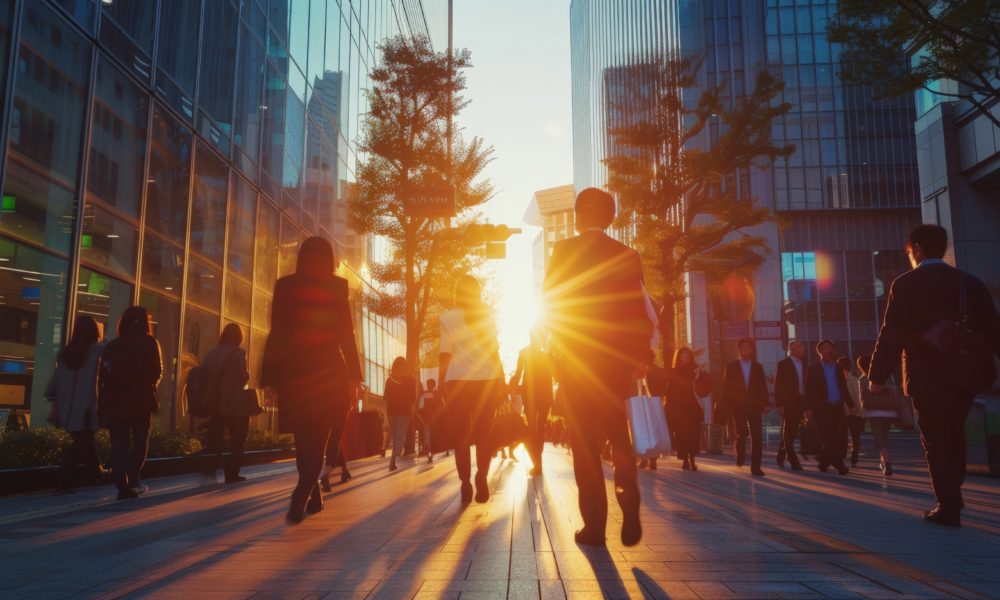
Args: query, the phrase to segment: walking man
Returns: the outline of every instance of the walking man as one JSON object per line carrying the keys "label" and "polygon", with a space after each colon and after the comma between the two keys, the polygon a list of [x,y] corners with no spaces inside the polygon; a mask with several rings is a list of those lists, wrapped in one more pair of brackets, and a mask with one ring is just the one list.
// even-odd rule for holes
{"label": "walking man", "polygon": [[[943,258],[947,248],[947,231],[940,226],[925,224],[915,228],[908,236],[906,251],[913,269],[895,279],[890,289],[885,315],[873,355],[869,375],[870,391],[880,393],[901,355],[904,393],[912,397],[937,505],[923,515],[928,522],[958,527],[963,501],[961,492],[966,466],[966,445],[964,425],[976,393],[995,379],[995,369],[988,355],[990,345],[994,354],[1000,357],[1000,320],[989,292],[981,281],[944,263]],[[954,332],[961,312],[965,314],[965,328],[980,342],[981,348],[943,343],[937,334],[943,327]],[[961,381],[956,375],[971,365],[980,365],[973,371],[966,371]],[[956,352],[964,355],[956,366]]]}
{"label": "walking man", "polygon": [[519,351],[515,372],[510,381],[511,388],[519,388],[523,390],[522,394],[529,432],[527,448],[533,464],[530,472],[532,476],[542,475],[542,455],[545,439],[545,427],[553,401],[553,382],[550,356],[544,349],[544,337],[538,328],[531,330],[529,345]]}
{"label": "walking man", "polygon": [[736,463],[738,467],[744,466],[746,458],[745,442],[749,435],[751,443],[751,475],[762,477],[764,473],[761,467],[762,453],[762,414],[769,409],[769,395],[762,365],[755,360],[755,344],[752,339],[744,338],[738,342],[739,359],[731,362],[727,365],[724,374],[723,406],[730,412],[736,424]]}
{"label": "walking man", "polygon": [[775,377],[774,390],[776,410],[782,419],[781,432],[781,444],[776,457],[777,464],[783,468],[786,457],[794,471],[801,471],[802,467],[794,447],[794,442],[799,432],[799,427],[805,406],[806,347],[803,342],[795,340],[788,344],[788,357],[778,362]]}
{"label": "walking man", "polygon": [[588,187],[577,196],[575,206],[575,224],[579,235],[555,244],[543,285],[547,327],[551,334],[552,352],[556,357],[561,389],[565,386],[575,476],[579,491],[579,505],[584,527],[575,534],[576,543],[593,546],[604,546],[608,507],[600,453],[607,441],[612,445],[616,495],[623,514],[621,541],[626,547],[638,544],[641,538],[636,462],[631,443],[625,408],[625,400],[635,392],[636,377],[648,359],[653,325],[647,314],[639,254],[605,234],[615,217],[615,201],[609,193]]}
{"label": "walking man", "polygon": [[831,340],[822,340],[815,346],[821,361],[808,369],[806,381],[806,419],[815,420],[821,439],[821,447],[819,457],[819,470],[825,473],[832,464],[841,476],[850,472],[843,462],[844,452],[844,413],[846,408],[849,415],[854,415],[854,410],[843,369],[836,362],[836,345]]}

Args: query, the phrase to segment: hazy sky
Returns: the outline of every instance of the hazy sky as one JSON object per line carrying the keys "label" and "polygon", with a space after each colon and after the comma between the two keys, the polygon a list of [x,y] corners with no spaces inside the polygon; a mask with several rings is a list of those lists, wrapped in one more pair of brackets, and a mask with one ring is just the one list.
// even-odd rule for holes
{"label": "hazy sky", "polygon": [[569,0],[454,0],[454,46],[470,50],[473,67],[467,71],[467,97],[472,101],[457,122],[466,138],[477,135],[495,148],[495,160],[484,172],[496,188],[497,194],[484,211],[491,222],[521,227],[525,232],[508,240],[508,258],[503,261],[490,261],[502,294],[497,323],[501,331],[501,352],[506,364],[511,365],[518,349],[527,342],[527,315],[535,314],[531,293],[532,279],[531,242],[540,230],[524,224],[522,218],[533,193],[538,190],[572,183],[572,153],[569,26]]}

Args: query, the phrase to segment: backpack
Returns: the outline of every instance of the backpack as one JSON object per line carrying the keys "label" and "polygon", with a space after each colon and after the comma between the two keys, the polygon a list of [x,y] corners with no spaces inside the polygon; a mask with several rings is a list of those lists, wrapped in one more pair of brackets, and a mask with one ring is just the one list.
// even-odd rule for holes
{"label": "backpack", "polygon": [[213,373],[204,365],[199,365],[192,368],[188,374],[186,393],[189,414],[196,417],[212,417],[217,410],[218,401],[214,397],[214,383],[217,378],[213,377]]}

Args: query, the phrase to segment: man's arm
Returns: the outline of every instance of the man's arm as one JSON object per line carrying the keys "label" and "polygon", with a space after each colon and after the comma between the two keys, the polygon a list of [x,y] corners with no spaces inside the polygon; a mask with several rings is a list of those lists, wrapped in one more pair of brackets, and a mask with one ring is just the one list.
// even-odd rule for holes
{"label": "man's arm", "polygon": [[906,294],[900,293],[898,279],[891,285],[882,326],[879,333],[873,353],[869,375],[870,385],[873,390],[880,389],[899,361],[902,350],[902,342],[903,332],[909,316]]}
{"label": "man's arm", "polygon": [[976,280],[973,289],[974,291],[972,296],[976,312],[979,316],[983,334],[992,347],[997,358],[1000,359],[1000,316],[997,311],[989,291],[981,281]]}
{"label": "man's arm", "polygon": [[774,389],[775,405],[780,414],[784,409],[787,403],[786,401],[787,395],[787,375],[788,371],[786,362],[783,360],[778,362],[776,367]]}

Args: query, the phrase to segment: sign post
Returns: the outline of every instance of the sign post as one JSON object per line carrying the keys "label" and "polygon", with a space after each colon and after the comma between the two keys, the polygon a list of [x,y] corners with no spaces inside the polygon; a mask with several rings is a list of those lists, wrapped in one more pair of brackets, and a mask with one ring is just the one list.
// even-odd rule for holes
{"label": "sign post", "polygon": [[455,190],[452,186],[444,185],[440,186],[429,186],[423,187],[411,186],[405,187],[402,194],[404,213],[411,218],[451,218],[456,216]]}

